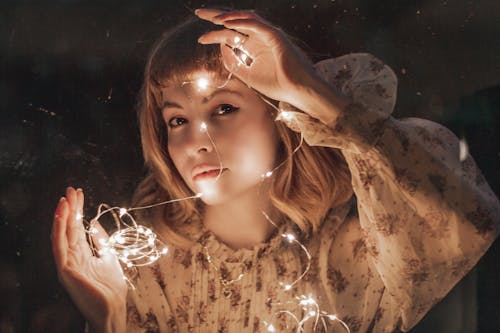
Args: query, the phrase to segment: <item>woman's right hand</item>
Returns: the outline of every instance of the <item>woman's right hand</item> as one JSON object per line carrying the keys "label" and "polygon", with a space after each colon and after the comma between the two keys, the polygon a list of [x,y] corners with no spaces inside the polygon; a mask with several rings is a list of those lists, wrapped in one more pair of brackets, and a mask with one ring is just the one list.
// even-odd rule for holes
{"label": "woman's right hand", "polygon": [[[65,287],[76,305],[86,319],[92,331],[103,332],[125,332],[126,312],[126,303],[127,287],[121,267],[115,255],[107,253],[99,257],[94,256],[86,239],[86,234],[81,218],[83,209],[84,195],[81,189],[75,190],[69,186],[66,193],[66,197],[62,197],[56,210],[52,230],[52,245],[59,278],[61,282]],[[107,233],[97,224],[98,233],[92,236],[99,245],[98,239],[103,238],[107,239]]]}

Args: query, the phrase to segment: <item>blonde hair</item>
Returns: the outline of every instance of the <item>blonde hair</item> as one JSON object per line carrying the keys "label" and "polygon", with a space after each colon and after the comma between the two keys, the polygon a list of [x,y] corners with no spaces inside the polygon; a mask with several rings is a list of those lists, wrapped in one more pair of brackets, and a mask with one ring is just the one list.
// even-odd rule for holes
{"label": "blonde hair", "polygon": [[[167,151],[167,129],[161,114],[162,101],[161,88],[168,82],[182,82],[188,74],[200,70],[212,72],[223,77],[228,75],[221,60],[219,45],[200,45],[196,40],[204,33],[218,28],[213,25],[193,17],[164,34],[153,47],[147,61],[139,102],[138,113],[143,153],[148,174],[138,187],[134,196],[134,205],[144,205],[177,198],[189,197],[193,194],[181,177],[174,165]],[[288,159],[290,160],[274,172],[270,192],[271,201],[275,208],[292,221],[304,232],[315,231],[330,209],[348,201],[352,195],[349,171],[342,155],[338,150],[324,147],[312,147],[305,144],[292,156],[293,150],[300,142],[300,134],[293,132],[280,122],[275,122],[281,140],[278,152],[278,161]],[[188,246],[190,242],[175,232],[175,227],[183,224],[194,218],[201,218],[203,207],[199,200],[185,200],[157,208],[152,217],[154,226],[168,235],[169,241],[181,246]]]}

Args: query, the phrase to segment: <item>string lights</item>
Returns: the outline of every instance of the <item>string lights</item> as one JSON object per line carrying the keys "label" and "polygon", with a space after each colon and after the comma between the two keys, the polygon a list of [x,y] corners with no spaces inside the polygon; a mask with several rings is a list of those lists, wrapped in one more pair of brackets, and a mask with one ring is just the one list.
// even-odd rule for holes
{"label": "string lights", "polygon": [[[116,256],[125,267],[131,268],[149,265],[157,261],[160,257],[168,252],[168,248],[151,229],[136,222],[131,212],[137,210],[147,209],[180,201],[197,199],[203,196],[210,196],[213,192],[213,184],[217,182],[221,176],[223,171],[222,160],[215,142],[210,134],[207,124],[202,122],[199,130],[207,135],[219,161],[219,172],[214,182],[199,182],[201,192],[189,197],[170,200],[146,206],[129,208],[119,207],[111,207],[105,204],[99,205],[97,215],[89,221],[87,231],[89,240],[93,253],[99,256],[110,253]],[[273,318],[283,314],[292,317],[297,326],[296,333],[303,332],[306,323],[312,322],[313,332],[320,326],[328,333],[329,322],[337,321],[350,333],[349,327],[335,315],[321,310],[318,304],[311,295],[290,295],[291,301],[280,303],[273,303],[282,307],[288,307],[274,313]],[[280,236],[290,244],[294,244],[300,247],[307,259],[306,267],[298,278],[290,282],[279,281],[279,285],[287,293],[292,293],[294,286],[300,282],[310,270],[312,257],[306,247],[292,233],[284,233]],[[99,232],[96,226],[100,218],[109,213],[113,219],[116,229],[108,239],[98,239],[96,244],[94,239]],[[244,41],[240,37],[236,37],[234,41],[236,46],[231,47],[236,56],[241,63],[250,66],[253,60],[243,48]],[[303,137],[301,133],[300,142],[288,158],[284,160],[274,168],[262,174],[262,181],[272,176],[276,170],[288,162],[301,147],[303,143]],[[211,85],[210,80],[205,76],[200,76],[192,81],[185,81],[181,85],[194,84],[199,91],[207,90]],[[263,101],[279,111],[276,120],[293,120],[294,114],[279,109],[264,97],[259,95]],[[268,332],[276,332],[276,326],[272,322],[268,323],[264,321]],[[221,85],[214,88],[221,88],[228,84],[233,74],[229,74],[227,80]],[[237,279],[228,281],[226,287],[242,279],[242,272]],[[267,220],[276,227],[278,227],[263,210],[262,212]],[[209,263],[216,268],[212,258],[208,256]],[[82,220],[83,216],[78,214],[77,219]]]}
{"label": "string lights", "polygon": [[[322,310],[316,300],[310,295],[299,295],[297,296],[291,296],[292,301],[271,304],[282,307],[283,309],[275,312],[272,317],[277,317],[283,314],[289,316],[294,320],[297,327],[296,333],[304,332],[306,324],[312,320],[312,332],[316,332],[320,324],[324,332],[329,332],[330,322],[336,322],[340,323],[347,333],[351,333],[348,325],[335,315]],[[294,234],[290,233],[284,233],[280,236],[290,244],[295,244],[299,246],[307,258],[306,266],[302,273],[297,279],[290,283],[281,281],[278,283],[286,293],[292,291],[294,286],[300,282],[306,275],[309,271],[311,266],[312,257],[306,246],[300,242]],[[264,323],[268,332],[276,332],[275,324],[264,321]],[[263,215],[273,226],[277,227],[276,223],[270,219],[269,215],[262,211]]]}
{"label": "string lights", "polygon": [[[295,332],[298,333],[304,332],[306,328],[306,323],[311,325],[312,332],[316,332],[318,330],[318,326],[321,326],[323,332],[329,332],[329,328],[331,327],[331,323],[336,322],[340,323],[343,329],[348,333],[351,333],[348,325],[334,314],[327,313],[326,311],[321,310],[315,299],[311,296],[299,295],[301,296],[295,296],[293,301],[285,302],[293,308],[290,309],[281,310],[274,313],[274,316],[285,315],[293,319],[297,327]],[[272,323],[264,322],[265,325],[268,332],[277,332],[275,325]],[[273,305],[283,306],[285,303],[274,303]],[[291,309],[295,308],[296,312]]]}

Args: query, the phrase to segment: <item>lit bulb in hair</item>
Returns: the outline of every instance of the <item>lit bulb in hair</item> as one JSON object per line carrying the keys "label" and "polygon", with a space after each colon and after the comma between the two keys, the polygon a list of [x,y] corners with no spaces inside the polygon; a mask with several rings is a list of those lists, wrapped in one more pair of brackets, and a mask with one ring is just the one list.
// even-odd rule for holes
{"label": "lit bulb in hair", "polygon": [[209,84],[209,80],[208,79],[204,77],[201,77],[196,80],[196,84],[199,90],[205,90],[207,89]]}
{"label": "lit bulb in hair", "polygon": [[207,126],[205,122],[202,122],[200,126],[200,131],[202,132],[206,132],[207,130]]}

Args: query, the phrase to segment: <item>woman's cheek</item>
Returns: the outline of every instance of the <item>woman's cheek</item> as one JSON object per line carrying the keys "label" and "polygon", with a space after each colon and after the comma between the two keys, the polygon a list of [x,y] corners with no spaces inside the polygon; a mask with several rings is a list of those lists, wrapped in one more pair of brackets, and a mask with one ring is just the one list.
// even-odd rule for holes
{"label": "woman's cheek", "polygon": [[176,138],[169,138],[167,146],[167,150],[169,155],[175,166],[181,175],[183,174],[182,171],[181,164],[182,166],[182,152],[182,148],[178,143]]}

